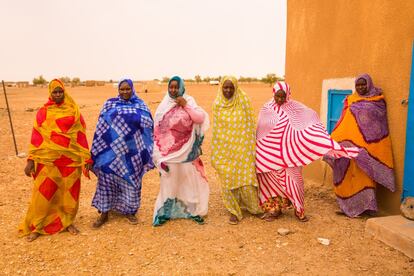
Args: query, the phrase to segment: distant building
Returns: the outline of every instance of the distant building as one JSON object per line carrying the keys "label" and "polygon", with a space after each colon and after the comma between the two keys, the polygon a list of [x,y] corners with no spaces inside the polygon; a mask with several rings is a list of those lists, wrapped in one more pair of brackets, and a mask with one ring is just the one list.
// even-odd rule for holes
{"label": "distant building", "polygon": [[17,87],[20,88],[25,88],[29,87],[29,82],[27,81],[20,81],[16,83]]}
{"label": "distant building", "polygon": [[12,87],[25,88],[30,86],[30,83],[27,81],[19,81],[15,82],[4,82],[6,87]]}
{"label": "distant building", "polygon": [[86,88],[87,87],[91,87],[96,86],[96,81],[94,80],[86,80],[85,83]]}
{"label": "distant building", "polygon": [[16,87],[17,86],[16,82],[9,82],[5,81],[4,84],[6,87]]}

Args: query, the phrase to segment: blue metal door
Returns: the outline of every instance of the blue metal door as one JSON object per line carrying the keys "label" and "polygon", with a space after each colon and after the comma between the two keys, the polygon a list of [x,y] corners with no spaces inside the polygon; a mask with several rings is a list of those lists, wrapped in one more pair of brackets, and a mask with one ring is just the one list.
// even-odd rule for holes
{"label": "blue metal door", "polygon": [[332,132],[335,126],[341,115],[343,107],[343,103],[346,96],[351,94],[353,90],[343,90],[329,89],[328,92],[328,100],[327,129],[329,134]]}
{"label": "blue metal door", "polygon": [[404,169],[404,173],[403,188],[402,199],[408,196],[414,197],[414,159],[413,161],[414,155],[414,43],[413,45],[412,62],[410,82],[410,88],[408,102],[408,109],[407,118],[406,133],[405,156]]}

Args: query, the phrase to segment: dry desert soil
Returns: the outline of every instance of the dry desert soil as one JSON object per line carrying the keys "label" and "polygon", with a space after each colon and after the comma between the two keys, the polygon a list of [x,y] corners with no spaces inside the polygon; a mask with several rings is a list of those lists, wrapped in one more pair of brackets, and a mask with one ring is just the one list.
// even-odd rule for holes
{"label": "dry desert soil", "polygon": [[[0,181],[1,185],[0,208],[0,275],[125,275],[140,274],[151,275],[198,274],[233,275],[265,275],[269,274],[290,275],[414,275],[414,262],[403,254],[378,241],[366,236],[364,232],[366,217],[352,219],[335,214],[337,207],[331,185],[305,181],[305,207],[311,221],[305,223],[299,222],[291,212],[270,223],[248,215],[236,226],[227,224],[228,214],[221,201],[219,180],[209,162],[211,129],[207,134],[203,147],[204,153],[203,157],[211,191],[208,215],[205,226],[186,220],[170,221],[163,226],[154,228],[151,224],[154,203],[159,189],[159,178],[156,169],[144,176],[141,207],[138,213],[139,225],[130,225],[125,218],[112,214],[108,223],[96,231],[90,226],[97,216],[96,210],[90,206],[96,185],[96,178],[83,179],[79,210],[75,223],[82,233],[76,237],[66,232],[50,236],[43,236],[30,243],[18,236],[17,227],[26,212],[31,194],[32,180],[24,175],[25,158],[16,158],[12,140],[4,97],[1,92],[0,103]],[[7,88],[19,152],[27,152],[28,145],[36,109],[47,101],[47,88]],[[91,143],[100,108],[107,98],[116,96],[117,91],[111,84],[101,87],[83,87],[67,88],[79,106],[88,126],[87,135]],[[217,87],[204,84],[189,84],[186,91],[211,115],[211,105],[217,93]],[[252,100],[256,115],[261,105],[271,97],[271,88],[264,84],[240,84]],[[153,112],[164,95],[165,86],[139,94]],[[281,237],[276,230],[282,227],[291,230],[291,234]],[[329,239],[331,243],[327,246],[318,243],[318,237]]]}

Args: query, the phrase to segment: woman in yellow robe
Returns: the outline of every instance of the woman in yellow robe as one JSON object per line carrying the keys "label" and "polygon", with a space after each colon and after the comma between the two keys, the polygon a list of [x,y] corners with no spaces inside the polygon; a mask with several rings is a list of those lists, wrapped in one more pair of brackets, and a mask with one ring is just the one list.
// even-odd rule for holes
{"label": "woman in yellow robe", "polygon": [[49,101],[38,110],[32,131],[31,140],[25,174],[34,178],[34,184],[31,201],[25,218],[19,227],[19,233],[23,236],[27,236],[28,241],[32,241],[41,235],[52,234],[66,230],[73,234],[78,234],[78,230],[72,225],[78,209],[82,168],[87,176],[91,162],[87,139],[85,133],[85,123],[78,106],[66,91],[62,82],[56,78],[49,83]]}
{"label": "woman in yellow robe", "polygon": [[237,224],[242,218],[242,212],[241,210],[244,206],[251,214],[257,214],[262,212],[259,206],[258,193],[257,189],[258,185],[256,174],[255,159],[256,127],[251,103],[247,95],[238,85],[236,77],[227,76],[222,78],[219,90],[216,98],[213,104],[213,112],[214,120],[213,124],[212,153],[211,159],[212,165],[217,171],[221,181],[222,191],[222,197],[225,207],[231,214],[229,220],[229,224]]}

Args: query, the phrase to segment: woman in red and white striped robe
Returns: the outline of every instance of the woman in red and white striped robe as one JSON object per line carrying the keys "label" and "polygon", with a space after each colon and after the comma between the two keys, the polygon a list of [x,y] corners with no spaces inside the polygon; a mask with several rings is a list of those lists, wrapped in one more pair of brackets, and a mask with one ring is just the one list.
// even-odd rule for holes
{"label": "woman in red and white striped robe", "polygon": [[257,131],[256,154],[256,168],[259,184],[259,194],[260,204],[265,211],[264,220],[272,221],[282,214],[282,210],[293,205],[296,217],[301,221],[307,221],[304,210],[304,188],[301,168],[326,154],[335,158],[343,157],[352,158],[358,155],[358,148],[344,148],[330,137],[315,111],[296,101],[290,99],[290,86],[284,82],[277,82],[273,88],[273,99],[265,104],[260,111]]}

